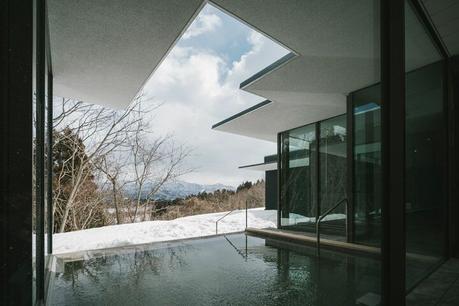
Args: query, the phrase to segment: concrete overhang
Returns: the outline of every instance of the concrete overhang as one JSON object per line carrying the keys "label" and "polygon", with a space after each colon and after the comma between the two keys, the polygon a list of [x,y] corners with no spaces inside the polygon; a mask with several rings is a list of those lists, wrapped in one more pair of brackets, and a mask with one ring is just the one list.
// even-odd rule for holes
{"label": "concrete overhang", "polygon": [[151,74],[161,62],[204,4],[203,0],[128,0],[48,0],[48,13],[51,53],[54,83],[54,95],[78,99],[88,102],[105,105],[116,108],[126,107],[139,92]]}
{"label": "concrete overhang", "polygon": [[268,171],[277,170],[277,155],[275,154],[273,155],[269,155],[264,157],[264,161],[263,163],[259,163],[241,166],[240,165],[239,169],[253,170],[258,171]]}
{"label": "concrete overhang", "polygon": [[[332,0],[288,1],[264,0],[236,1],[212,0],[218,5],[245,22],[291,50],[292,52],[240,84],[242,89],[271,101],[251,111],[233,116],[231,120],[224,120],[222,124],[213,127],[217,130],[276,142],[276,133],[342,114],[346,112],[346,96],[351,92],[378,83],[380,79],[380,55],[379,0],[340,1]],[[409,7],[406,11],[407,28],[406,49],[408,55],[406,59],[406,70],[410,71],[439,60],[439,54],[414,12]]]}
{"label": "concrete overhang", "polygon": [[[290,103],[286,104],[267,100],[260,103],[245,111],[241,112],[226,119],[212,126],[214,130],[231,133],[273,142],[277,142],[277,133],[301,126],[308,122],[313,122],[328,118],[330,113],[336,111],[334,106],[323,105],[320,107],[314,107],[313,102],[319,103],[324,95],[310,95],[310,103]],[[344,97],[341,95],[331,95],[326,98],[334,101],[337,105]],[[345,113],[345,108],[343,108],[339,114]]]}
{"label": "concrete overhang", "polygon": [[289,129],[345,113],[346,109],[346,94],[357,89],[376,83],[379,79],[379,41],[374,38],[379,36],[379,26],[376,22],[379,18],[378,2],[370,0],[344,1],[329,0],[291,1],[287,2],[271,0],[236,1],[214,0],[217,4],[255,28],[291,50],[290,54],[240,84],[242,89],[271,101],[271,103],[217,127],[218,130],[276,142],[277,133]]}
{"label": "concrete overhang", "polygon": [[277,162],[271,162],[267,163],[261,163],[248,165],[240,166],[239,169],[251,170],[260,171],[268,171],[277,170]]}
{"label": "concrete overhang", "polygon": [[455,0],[422,0],[424,8],[428,13],[436,30],[449,54],[450,55],[459,55],[459,1]]}

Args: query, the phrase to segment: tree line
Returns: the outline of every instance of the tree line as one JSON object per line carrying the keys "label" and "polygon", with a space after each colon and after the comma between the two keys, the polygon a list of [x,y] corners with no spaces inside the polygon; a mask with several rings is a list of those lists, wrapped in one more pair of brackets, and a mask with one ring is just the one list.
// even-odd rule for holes
{"label": "tree line", "polygon": [[231,190],[223,189],[212,192],[201,192],[195,195],[188,196],[182,199],[166,200],[160,200],[155,202],[156,210],[151,212],[152,216],[155,220],[169,220],[192,215],[245,209],[246,203],[249,208],[264,207],[265,203],[265,184],[264,180],[258,180],[255,182],[244,182],[237,187],[236,190]]}

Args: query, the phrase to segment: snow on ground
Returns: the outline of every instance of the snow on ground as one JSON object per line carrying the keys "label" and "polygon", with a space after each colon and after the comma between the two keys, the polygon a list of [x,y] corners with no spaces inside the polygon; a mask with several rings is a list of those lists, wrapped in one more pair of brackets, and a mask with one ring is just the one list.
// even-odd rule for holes
{"label": "snow on ground", "polygon": [[[167,221],[148,221],[136,223],[109,226],[65,233],[53,234],[53,254],[59,254],[87,250],[91,250],[130,245],[172,240],[195,237],[215,235],[215,222],[227,213],[227,212],[189,216]],[[277,210],[266,210],[263,208],[248,209],[248,227],[257,228],[261,228],[276,227],[277,214]],[[236,210],[227,216],[218,223],[218,234],[242,231],[245,229],[245,210]]]}
{"label": "snow on ground", "polygon": [[[317,218],[313,217],[306,217],[298,214],[292,213],[290,213],[288,217],[289,218],[282,218],[282,224],[285,225],[295,225],[301,223],[315,223]],[[346,215],[344,214],[340,214],[336,213],[338,214],[332,214],[325,216],[322,220],[322,221],[326,221],[339,220],[346,219]]]}

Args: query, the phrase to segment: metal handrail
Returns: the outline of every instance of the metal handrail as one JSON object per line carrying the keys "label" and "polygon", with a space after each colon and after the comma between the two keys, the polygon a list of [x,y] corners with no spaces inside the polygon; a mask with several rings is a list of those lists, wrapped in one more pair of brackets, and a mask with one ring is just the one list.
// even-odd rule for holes
{"label": "metal handrail", "polygon": [[319,256],[320,254],[320,223],[323,219],[340,205],[343,203],[346,203],[346,209],[347,211],[348,200],[346,197],[338,202],[324,213],[320,216],[318,218],[316,221],[316,232],[317,248],[317,252]]}
{"label": "metal handrail", "polygon": [[239,209],[234,209],[227,213],[216,221],[216,236],[218,233],[218,222],[220,221],[227,216],[233,212]]}
{"label": "metal handrail", "polygon": [[[236,209],[232,210],[220,218],[216,221],[216,235],[218,235],[218,222],[220,221],[233,212],[241,209]],[[247,229],[248,223],[248,202],[246,199],[245,204],[245,229]]]}
{"label": "metal handrail", "polygon": [[[233,212],[240,209],[233,209],[233,210],[227,213],[216,221],[215,222],[215,235],[218,235],[218,222],[219,222],[224,218]],[[247,209],[248,211],[247,199],[245,202],[245,229],[247,229]]]}

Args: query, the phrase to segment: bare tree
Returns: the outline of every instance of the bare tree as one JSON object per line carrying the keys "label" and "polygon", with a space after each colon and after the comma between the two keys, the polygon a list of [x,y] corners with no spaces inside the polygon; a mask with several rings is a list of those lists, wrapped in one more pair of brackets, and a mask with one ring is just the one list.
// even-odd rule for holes
{"label": "bare tree", "polygon": [[126,165],[126,159],[115,158],[111,158],[111,155],[107,155],[102,157],[100,161],[96,166],[98,170],[102,172],[108,181],[111,186],[111,192],[112,202],[115,209],[115,215],[117,224],[123,223],[123,218],[121,214],[120,195],[122,193],[123,187],[128,181],[119,178],[123,176],[123,169]]}
{"label": "bare tree", "polygon": [[54,147],[60,155],[53,158],[56,160],[54,186],[55,191],[53,211],[58,223],[57,228],[59,232],[90,227],[96,225],[104,225],[108,222],[101,211],[104,200],[103,192],[98,191],[94,179],[95,173],[102,173],[111,188],[111,196],[118,224],[123,223],[125,219],[121,205],[123,201],[122,194],[124,184],[128,183],[127,174],[131,173],[130,181],[135,185],[135,199],[132,207],[127,207],[130,222],[135,222],[143,205],[143,221],[154,196],[165,183],[189,171],[183,167],[184,160],[191,153],[188,148],[174,143],[172,136],[157,136],[152,133],[149,123],[150,114],[161,105],[150,103],[146,106],[140,95],[128,108],[119,111],[70,99],[63,99],[57,109],[53,124],[55,132]]}
{"label": "bare tree", "polygon": [[138,96],[126,109],[120,111],[95,105],[67,99],[63,99],[54,121],[54,128],[58,131],[67,130],[69,133],[62,133],[55,139],[54,146],[58,146],[60,142],[65,141],[71,153],[62,160],[62,174],[58,176],[70,181],[68,195],[55,209],[60,218],[59,232],[64,232],[67,224],[73,228],[69,215],[83,186],[95,167],[104,157],[120,148],[127,143],[129,138],[135,133],[142,120],[142,115],[149,112],[155,108],[140,108],[142,97]]}
{"label": "bare tree", "polygon": [[130,153],[134,175],[133,180],[135,186],[136,194],[133,214],[130,211],[130,218],[131,222],[136,222],[138,213],[143,201],[143,220],[146,220],[146,213],[155,196],[164,184],[175,179],[180,176],[191,171],[191,169],[184,168],[184,161],[189,155],[192,150],[182,145],[177,146],[170,135],[156,138],[141,128],[141,124],[138,124],[139,127],[130,143]]}

